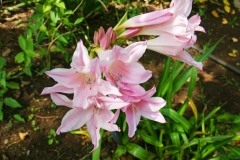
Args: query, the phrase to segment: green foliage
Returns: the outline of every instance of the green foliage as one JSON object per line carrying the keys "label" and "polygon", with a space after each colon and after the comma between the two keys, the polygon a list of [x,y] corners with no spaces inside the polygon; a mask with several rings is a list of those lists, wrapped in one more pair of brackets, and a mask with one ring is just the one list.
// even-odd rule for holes
{"label": "green foliage", "polygon": [[56,138],[56,133],[54,129],[52,129],[49,131],[48,140],[48,144],[51,145],[55,142],[55,144],[59,144],[59,142]]}
{"label": "green foliage", "polygon": [[[167,105],[163,108],[160,111],[167,120],[167,124],[160,124],[143,118],[143,122],[139,124],[139,129],[135,132],[145,142],[148,147],[144,148],[136,144],[129,142],[128,137],[126,142],[119,145],[113,156],[115,160],[127,152],[140,159],[149,159],[149,157],[162,160],[166,158],[171,159],[183,160],[184,159],[210,159],[215,151],[218,155],[230,160],[239,157],[239,148],[229,143],[240,139],[240,135],[233,134],[239,129],[240,117],[238,116],[234,116],[228,113],[223,114],[219,114],[220,107],[217,107],[210,112],[206,113],[206,106],[202,113],[199,113],[192,99],[194,88],[196,84],[197,73],[197,69],[191,66],[184,69],[185,64],[182,64],[178,61],[172,62],[170,57],[168,57],[165,63],[163,74],[159,82],[155,96],[160,96],[167,100]],[[187,98],[177,111],[172,108],[172,96],[184,86],[189,78]],[[195,58],[199,61],[204,61],[214,50],[221,40],[220,40],[211,47],[203,54],[199,57]],[[183,116],[189,104],[194,114],[190,119]],[[222,132],[220,128],[225,121],[225,126],[229,126],[226,132]],[[121,139],[125,139],[124,134],[118,134]],[[150,151],[146,148],[155,148],[155,152]]]}
{"label": "green foliage", "polygon": [[[4,114],[3,109],[6,105],[7,108],[7,106],[14,109],[21,108],[22,106],[16,100],[11,97],[5,97],[6,92],[10,89],[19,89],[19,84],[15,82],[9,81],[10,77],[11,79],[11,72],[7,73],[5,67],[6,63],[4,58],[0,56],[0,121],[2,121],[4,117]],[[19,116],[15,116],[14,114],[14,118],[20,121],[23,121],[21,120],[20,120]],[[15,118],[18,117],[19,119]]]}
{"label": "green foliage", "polygon": [[41,58],[46,60],[45,64],[45,68],[38,72],[40,75],[44,71],[49,70],[51,65],[51,53],[55,52],[63,53],[67,64],[69,61],[69,55],[68,50],[64,49],[68,46],[79,41],[80,40],[75,38],[80,36],[79,34],[84,36],[86,41],[90,44],[89,35],[89,27],[87,21],[87,19],[94,15],[95,13],[99,13],[103,12],[103,7],[107,11],[107,7],[104,5],[109,3],[111,0],[106,0],[100,1],[90,0],[86,1],[82,0],[73,1],[73,0],[68,1],[64,0],[36,0],[38,1],[33,1],[33,5],[32,9],[36,12],[28,19],[27,23],[27,27],[25,30],[24,35],[19,36],[18,41],[19,45],[23,52],[19,52],[15,57],[15,61],[18,63],[24,63],[24,68],[23,72],[29,76],[32,76],[32,59],[37,56]]}

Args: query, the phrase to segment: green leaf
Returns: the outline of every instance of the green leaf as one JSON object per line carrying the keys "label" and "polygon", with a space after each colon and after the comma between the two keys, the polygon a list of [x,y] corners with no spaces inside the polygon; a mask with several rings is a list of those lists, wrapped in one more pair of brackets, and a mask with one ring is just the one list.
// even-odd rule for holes
{"label": "green leaf", "polygon": [[53,139],[49,139],[48,142],[49,145],[52,145],[54,141]]}
{"label": "green leaf", "polygon": [[141,160],[151,160],[155,158],[156,156],[155,154],[149,151],[147,151],[140,146],[134,143],[128,143],[126,146],[128,152],[134,156],[135,157],[140,159]]}
{"label": "green leaf", "polygon": [[163,84],[165,83],[167,79],[169,74],[170,66],[172,58],[171,57],[167,57],[165,62],[164,64],[164,68],[163,70],[161,80],[160,78],[158,85],[157,84],[156,94],[154,95],[158,96],[162,95],[161,90],[163,88]]}
{"label": "green leaf", "polygon": [[119,26],[125,22],[128,18],[127,19],[128,12],[125,12],[125,13],[122,18],[121,18],[117,24],[114,28],[113,30],[116,30],[118,27]]}
{"label": "green leaf", "polygon": [[54,136],[55,138],[56,134],[56,133],[54,129],[51,129],[50,132],[50,134]]}
{"label": "green leaf", "polygon": [[25,120],[26,119],[22,118],[22,116],[18,114],[14,114],[14,118],[19,121],[22,122],[26,123],[25,122]]}
{"label": "green leaf", "polygon": [[152,145],[159,147],[163,147],[163,144],[161,143],[156,139],[152,136],[148,135],[147,133],[142,130],[137,130],[136,133],[137,134],[146,142]]}
{"label": "green leaf", "polygon": [[84,19],[84,17],[81,17],[77,19],[76,20],[74,23],[74,25],[81,23]]}
{"label": "green leaf", "polygon": [[187,80],[191,75],[193,68],[193,66],[192,66],[188,68],[184,71],[184,72],[175,79],[173,83],[173,93],[175,93],[185,84]]}
{"label": "green leaf", "polygon": [[24,52],[19,52],[15,57],[15,62],[20,63],[21,63],[25,60],[24,56]]}
{"label": "green leaf", "polygon": [[38,72],[37,76],[42,75],[44,74],[42,73],[44,73],[50,69],[50,66],[48,66],[44,67],[40,72]]}
{"label": "green leaf", "polygon": [[3,115],[2,108],[3,105],[1,101],[0,103],[0,121],[4,120],[3,119]]}
{"label": "green leaf", "polygon": [[3,89],[4,88],[5,90],[6,86],[6,71],[1,71],[0,69],[0,86],[1,84]]}
{"label": "green leaf", "polygon": [[[232,159],[236,159],[240,159],[240,148],[238,147],[227,144],[224,146],[229,149],[230,150],[232,150],[230,151],[235,153],[235,154],[234,158],[232,156]],[[233,155],[233,154],[232,153],[232,155]]]}
{"label": "green leaf", "polygon": [[43,12],[47,12],[51,10],[52,6],[51,2],[47,1],[45,1],[45,3],[43,5]]}
{"label": "green leaf", "polygon": [[126,153],[126,147],[121,145],[118,145],[118,146],[116,150],[113,155],[113,159],[116,159],[120,157],[124,154]]}
{"label": "green leaf", "polygon": [[30,67],[24,67],[23,72],[24,70],[24,74],[25,72],[28,76],[32,77],[32,72]]}
{"label": "green leaf", "polygon": [[193,92],[195,88],[196,81],[197,77],[197,68],[195,67],[193,67],[191,71],[190,81],[188,87],[188,96],[189,98],[192,97]]}
{"label": "green leaf", "polygon": [[[202,149],[201,158],[203,159],[213,152],[217,150],[218,148],[223,146],[224,145],[225,145],[230,142],[233,141],[233,138],[228,138],[226,139],[212,143],[212,144],[205,145],[203,151]],[[240,135],[239,136],[240,138]]]}
{"label": "green leaf", "polygon": [[185,131],[188,132],[190,131],[191,126],[188,120],[187,120],[177,112],[174,110],[170,108],[165,108],[167,107],[163,108],[159,111],[164,115],[167,116],[173,120],[174,121],[181,124]]}
{"label": "green leaf", "polygon": [[72,10],[68,10],[63,13],[66,15],[74,14]]}
{"label": "green leaf", "polygon": [[54,4],[60,8],[66,9],[65,4],[64,2],[58,2],[60,3],[56,3]]}
{"label": "green leaf", "polygon": [[21,34],[18,38],[18,42],[20,47],[21,47],[22,50],[26,50],[26,41],[22,35]]}
{"label": "green leaf", "polygon": [[218,44],[222,41],[224,37],[223,37],[220,39],[212,46],[204,53],[197,59],[199,62],[204,62],[202,61],[206,60],[206,58],[208,58],[210,54],[214,51]]}
{"label": "green leaf", "polygon": [[1,69],[6,65],[5,60],[4,58],[0,56],[0,69]]}
{"label": "green leaf", "polygon": [[173,145],[180,146],[180,138],[179,133],[175,132],[171,132],[170,135],[170,137],[172,141]]}
{"label": "green leaf", "polygon": [[8,88],[13,89],[19,89],[19,84],[15,82],[7,82],[6,85]]}
{"label": "green leaf", "polygon": [[5,104],[10,107],[13,108],[21,108],[22,106],[14,99],[10,97],[6,97],[4,100]]}

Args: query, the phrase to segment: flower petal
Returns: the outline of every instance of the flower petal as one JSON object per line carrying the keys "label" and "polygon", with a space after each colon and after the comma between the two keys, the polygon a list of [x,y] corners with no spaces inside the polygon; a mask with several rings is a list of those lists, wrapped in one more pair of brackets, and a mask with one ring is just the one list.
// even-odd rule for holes
{"label": "flower petal", "polygon": [[69,100],[65,95],[54,93],[52,93],[50,94],[51,98],[56,105],[66,106],[72,108],[73,104],[72,106],[72,100]]}
{"label": "flower petal", "polygon": [[117,79],[114,80],[119,80],[124,83],[126,83],[137,84],[146,82],[152,75],[152,72],[148,70],[145,70],[143,66],[140,64],[136,62],[131,63],[127,64],[123,63],[123,62],[118,60],[118,61],[113,62],[113,63],[110,68],[111,68],[111,71],[110,71],[113,77]]}
{"label": "flower petal", "polygon": [[133,17],[129,19],[122,24],[116,29],[119,30],[123,28],[133,28],[142,27],[146,26],[159,24],[165,22],[170,18],[171,18],[172,14],[170,12],[169,14],[170,8],[168,8],[166,9],[160,10],[148,13],[147,13]]}
{"label": "flower petal", "polygon": [[126,118],[129,128],[128,135],[129,137],[133,137],[137,128],[137,126],[140,120],[141,115],[139,110],[135,110],[135,109],[131,104],[126,110]]}
{"label": "flower petal", "polygon": [[78,108],[74,108],[72,109],[66,113],[62,120],[61,125],[57,130],[57,134],[60,134],[62,132],[66,132],[78,129],[81,127],[92,118],[93,114],[92,108],[84,110],[85,109]]}
{"label": "flower petal", "polygon": [[118,96],[122,96],[122,95],[117,88],[111,85],[110,82],[100,79],[99,80],[98,91],[104,95],[107,95],[112,94]]}
{"label": "flower petal", "polygon": [[77,68],[82,66],[86,66],[90,61],[90,56],[89,58],[88,52],[86,48],[83,44],[82,40],[81,40],[77,43],[77,47],[73,55],[71,64],[69,65],[73,68]]}
{"label": "flower petal", "polygon": [[72,88],[68,88],[58,83],[57,84],[51,87],[48,87],[44,88],[44,89],[41,94],[41,95],[53,93],[57,92],[68,93],[73,93],[73,89]]}
{"label": "flower petal", "polygon": [[194,0],[172,0],[170,6],[170,11],[168,12],[175,14],[181,14],[187,17],[188,17],[192,9],[192,1]]}
{"label": "flower petal", "polygon": [[79,74],[75,71],[77,70],[72,69],[68,69],[59,68],[55,69],[54,69],[50,71],[44,72],[51,77],[56,81],[62,85],[67,86],[65,87],[72,88],[79,87],[81,84],[81,80]]}
{"label": "flower petal", "polygon": [[141,114],[142,116],[151,120],[156,121],[162,123],[166,123],[166,121],[162,114],[158,111],[156,112],[141,112]]}
{"label": "flower petal", "polygon": [[204,65],[200,62],[196,62],[187,51],[183,50],[185,51],[180,51],[177,55],[173,56],[172,57],[177,59],[183,62],[185,62],[189,64],[190,65],[192,65],[196,67],[201,70],[202,70],[203,66]]}

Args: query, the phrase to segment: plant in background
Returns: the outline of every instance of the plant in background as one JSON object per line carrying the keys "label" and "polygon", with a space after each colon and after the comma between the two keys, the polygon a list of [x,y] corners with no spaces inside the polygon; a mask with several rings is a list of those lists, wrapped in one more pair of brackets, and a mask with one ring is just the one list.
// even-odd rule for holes
{"label": "plant in background", "polygon": [[[69,54],[67,49],[64,49],[68,46],[76,42],[76,34],[84,36],[86,41],[90,44],[89,35],[89,27],[86,20],[88,18],[93,14],[102,11],[102,7],[106,9],[105,3],[108,3],[108,0],[103,1],[97,1],[93,0],[87,1],[80,1],[48,0],[40,0],[34,2],[34,13],[27,21],[27,27],[25,30],[24,35],[19,36],[18,41],[20,46],[23,51],[19,53],[15,56],[15,61],[18,63],[24,63],[24,71],[27,75],[32,76],[32,72],[31,68],[32,64],[32,59],[39,56],[46,61],[46,67],[41,70],[38,74],[50,69],[51,65],[51,53],[56,52],[64,53],[65,61],[69,63]],[[18,24],[24,23],[23,21]]]}
{"label": "plant in background", "polygon": [[[102,27],[94,35],[94,44],[89,52],[81,39],[78,43],[69,68],[57,68],[45,73],[51,77],[58,83],[53,86],[44,88],[41,94],[50,94],[51,98],[56,105],[66,106],[71,108],[63,118],[60,127],[56,130],[57,134],[76,130],[87,124],[87,130],[92,139],[93,149],[92,160],[100,159],[100,148],[105,129],[110,132],[114,140],[118,143],[118,147],[114,153],[113,159],[117,159],[127,152],[140,159],[209,159],[215,157],[214,152],[218,152],[217,158],[222,156],[222,151],[226,148],[236,155],[240,156],[239,147],[228,144],[240,139],[240,135],[219,135],[216,129],[217,123],[214,118],[220,107],[216,107],[210,113],[206,113],[206,109],[199,113],[192,97],[196,81],[198,69],[202,70],[202,63],[214,50],[221,40],[216,43],[200,56],[193,58],[186,50],[196,42],[195,31],[206,32],[200,25],[201,20],[198,14],[188,18],[192,8],[192,1],[180,0],[173,0],[169,8],[140,15],[127,19],[127,13],[112,30],[110,27],[106,32]],[[144,68],[138,61],[147,49],[149,49],[168,56],[164,65],[164,69],[159,83],[155,86],[149,88],[143,87],[145,82],[152,76],[152,72]],[[180,90],[190,77],[188,90],[185,101],[178,110],[172,109],[172,98],[174,94]],[[143,35],[149,35],[154,37],[148,40],[135,42],[125,48],[120,47],[121,43],[130,38]],[[137,134],[145,142],[145,146],[134,143],[129,139]],[[185,119],[184,115],[188,106],[190,106],[193,112],[193,116]],[[69,98],[66,94],[70,94],[74,98]],[[187,67],[186,63],[192,65]],[[178,60],[172,61],[173,58]]]}
{"label": "plant in background", "polygon": [[[5,67],[6,63],[4,58],[0,56],[0,121],[2,121],[4,117],[3,108],[3,107],[7,106],[12,108],[15,109],[23,107],[13,98],[11,97],[5,97],[5,93],[10,89],[19,89],[19,84],[15,82],[9,81],[12,75],[12,72],[7,73],[4,67]],[[14,114],[13,117],[18,120],[23,122],[25,120],[18,114]]]}
{"label": "plant in background", "polygon": [[48,144],[51,145],[55,142],[55,144],[59,144],[59,142],[56,138],[56,131],[53,129],[52,128],[49,132],[48,139]]}

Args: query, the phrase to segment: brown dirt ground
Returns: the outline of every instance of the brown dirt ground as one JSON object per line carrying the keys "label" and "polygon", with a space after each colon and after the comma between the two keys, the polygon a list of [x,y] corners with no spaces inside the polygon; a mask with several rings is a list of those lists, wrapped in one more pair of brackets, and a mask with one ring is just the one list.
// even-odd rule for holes
{"label": "brown dirt ground", "polygon": [[[56,137],[60,144],[48,145],[48,137],[50,129],[57,129],[62,118],[69,108],[63,107],[51,108],[52,103],[48,95],[42,96],[39,95],[44,87],[51,86],[56,83],[45,75],[37,76],[35,72],[33,77],[23,76],[15,81],[19,82],[21,86],[19,90],[11,90],[6,94],[16,99],[23,105],[22,109],[14,110],[4,107],[4,121],[0,123],[0,159],[6,160],[9,159],[16,160],[25,159],[43,159],[47,160],[60,159],[89,159],[88,155],[92,148],[91,140],[82,135],[75,135],[68,133],[64,133]],[[197,85],[194,100],[200,112],[204,106],[203,102],[196,99],[200,95],[205,95],[205,100],[208,101],[208,111],[226,102],[226,104],[222,107],[222,111],[238,114],[240,113],[240,76],[232,71],[209,59],[204,62],[204,71],[199,72]],[[223,36],[225,37],[213,54],[228,63],[240,69],[240,33],[240,27],[231,28],[229,24],[223,25],[221,18],[224,17],[230,20],[236,16],[240,17],[240,13],[237,9],[234,15],[225,13],[221,13],[220,18],[216,18],[211,15],[211,11],[218,8],[221,11],[223,7],[216,4],[210,4],[207,8],[206,12],[201,24],[206,30],[207,34],[198,34],[198,45],[201,49],[210,39],[212,45]],[[16,27],[15,24],[27,17],[32,11],[24,9],[13,11],[8,14],[2,14],[0,17],[0,41],[4,44],[0,46],[0,54],[2,55],[7,49],[11,50],[10,54],[5,56],[8,71],[12,71],[19,72],[19,65],[14,62],[14,56],[21,51],[18,45],[18,36],[23,33],[24,26],[20,26]],[[158,78],[160,78],[165,57],[158,54],[148,51],[141,60],[145,67],[153,71],[153,77],[151,83],[156,83]],[[109,138],[104,138],[101,154],[101,159],[110,159],[113,152],[117,145]],[[52,55],[53,62],[52,63],[54,67],[64,66],[69,67],[63,60],[63,55],[58,53]],[[179,93],[174,98],[174,106],[177,107],[181,104],[185,96],[186,87],[183,87]],[[26,123],[19,122],[10,116],[16,113],[20,113],[25,118]],[[28,122],[28,116],[34,113],[34,119],[39,130],[34,131],[32,124],[32,120]],[[33,70],[37,70],[44,67],[39,60],[34,60]],[[19,135],[20,132],[29,132],[24,140],[20,140]],[[234,49],[238,50],[237,57],[232,57],[228,55]],[[133,159],[129,154],[120,159]],[[231,39],[236,37],[239,41],[234,43]],[[203,94],[199,93],[204,87]],[[194,6],[194,10],[197,10],[198,6]],[[240,19],[238,17],[237,22],[240,24]]]}

